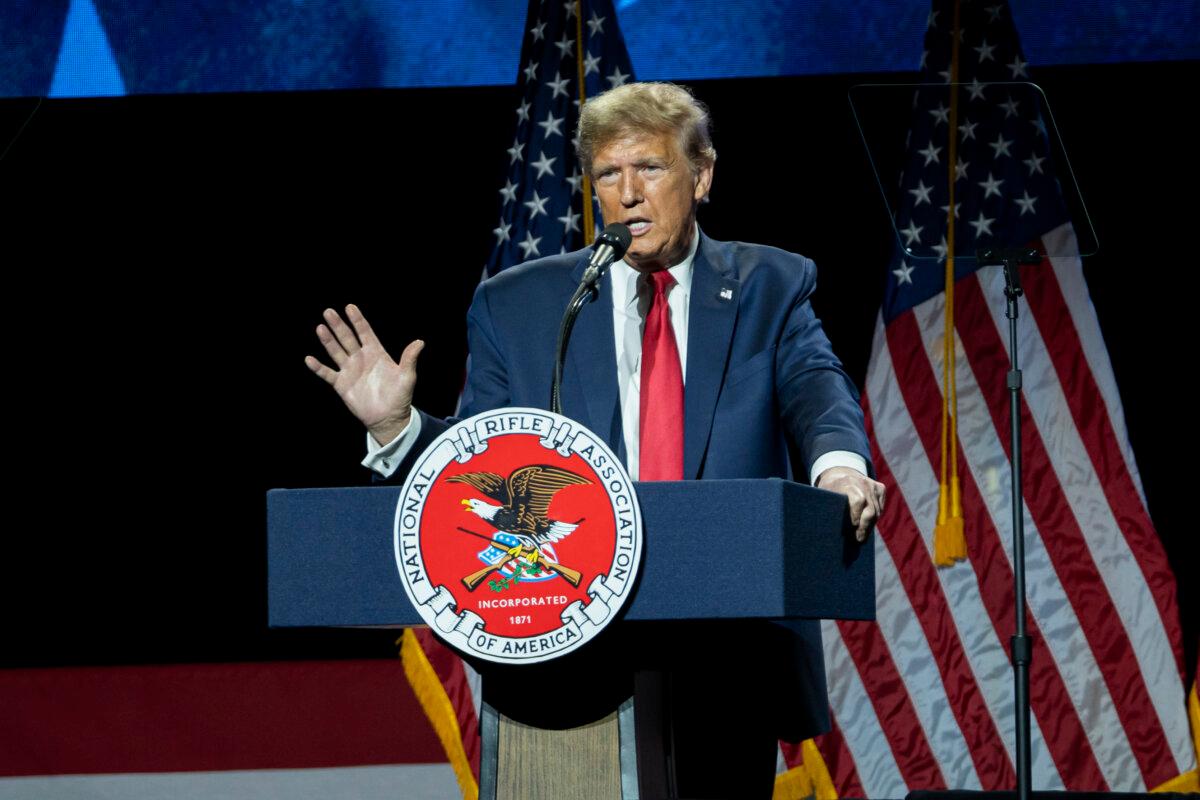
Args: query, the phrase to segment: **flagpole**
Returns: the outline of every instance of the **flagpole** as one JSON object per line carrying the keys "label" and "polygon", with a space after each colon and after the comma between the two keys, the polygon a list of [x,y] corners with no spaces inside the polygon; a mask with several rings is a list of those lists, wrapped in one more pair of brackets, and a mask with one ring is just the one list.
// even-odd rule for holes
{"label": "flagpole", "polygon": [[[584,54],[586,44],[582,32],[582,0],[575,0],[576,36],[576,62],[578,89],[579,107],[581,111],[587,99]],[[582,176],[582,193],[583,239],[585,247],[593,244],[596,228],[593,211],[592,192],[589,175],[585,172]]]}

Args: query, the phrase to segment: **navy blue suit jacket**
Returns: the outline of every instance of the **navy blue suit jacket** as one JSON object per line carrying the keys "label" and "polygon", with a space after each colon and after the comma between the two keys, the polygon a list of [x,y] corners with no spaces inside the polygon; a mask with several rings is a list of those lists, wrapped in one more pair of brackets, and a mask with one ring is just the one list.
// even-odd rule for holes
{"label": "navy blue suit jacket", "polygon": [[[815,287],[815,265],[807,258],[762,245],[714,241],[702,235],[694,262],[690,301],[685,393],[684,479],[791,477],[788,442],[795,446],[805,482],[814,459],[831,450],[853,451],[870,460],[856,389],[834,355],[808,300]],[[467,317],[471,359],[461,412],[463,418],[501,406],[549,407],[555,342],[562,313],[580,281],[591,250],[530,261],[501,273],[479,286]],[[563,413],[598,433],[619,456],[624,457],[616,364],[610,277],[604,277],[598,300],[581,310],[570,343],[561,392]],[[815,622],[793,622],[787,643],[771,647],[793,692],[772,697],[780,708],[779,736],[795,740],[828,729],[827,705],[819,629]],[[421,435],[412,453],[418,453],[447,426],[445,421],[423,415]]]}

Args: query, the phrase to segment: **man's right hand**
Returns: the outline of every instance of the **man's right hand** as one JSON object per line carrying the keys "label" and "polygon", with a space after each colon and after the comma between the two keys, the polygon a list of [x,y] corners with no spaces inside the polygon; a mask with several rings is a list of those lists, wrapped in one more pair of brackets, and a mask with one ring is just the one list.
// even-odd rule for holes
{"label": "man's right hand", "polygon": [[326,309],[323,315],[325,323],[317,326],[316,333],[336,368],[330,368],[313,356],[306,356],[305,363],[317,375],[331,385],[348,408],[364,425],[379,444],[386,445],[404,430],[411,418],[413,393],[417,377],[416,364],[424,343],[420,340],[412,341],[404,350],[398,363],[387,353],[357,306],[350,304],[345,310],[349,326],[334,309]]}

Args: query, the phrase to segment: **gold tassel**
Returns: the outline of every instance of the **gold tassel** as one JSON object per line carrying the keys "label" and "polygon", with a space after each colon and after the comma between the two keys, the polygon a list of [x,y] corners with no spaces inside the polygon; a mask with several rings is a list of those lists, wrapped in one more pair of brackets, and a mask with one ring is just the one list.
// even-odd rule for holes
{"label": "gold tassel", "polygon": [[967,558],[964,522],[961,504],[959,480],[956,476],[951,479],[949,513],[945,511],[945,487],[943,483],[939,506],[939,523],[935,528],[934,536],[935,564],[939,566],[950,566]]}
{"label": "gold tassel", "polygon": [[957,90],[952,87],[957,82],[960,8],[957,1],[954,6],[951,69],[951,86],[948,141],[948,192],[945,282],[945,327],[943,339],[943,390],[941,455],[938,516],[933,535],[934,564],[940,567],[948,567],[967,558],[964,523],[957,467],[957,399],[955,377],[955,335],[954,318],[955,190],[957,154]]}
{"label": "gold tassel", "polygon": [[[583,9],[581,0],[575,0],[576,35],[575,33],[577,81],[579,92],[579,108],[582,108],[587,99],[586,92],[586,74],[584,58],[586,47],[582,32]],[[592,245],[595,232],[593,197],[589,174],[582,175],[582,193],[583,237],[585,246]]]}

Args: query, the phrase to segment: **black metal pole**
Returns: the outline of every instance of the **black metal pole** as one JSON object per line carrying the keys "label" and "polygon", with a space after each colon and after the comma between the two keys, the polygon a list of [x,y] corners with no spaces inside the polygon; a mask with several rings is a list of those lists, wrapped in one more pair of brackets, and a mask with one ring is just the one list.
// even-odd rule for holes
{"label": "black metal pole", "polygon": [[585,283],[579,286],[568,305],[561,322],[556,345],[556,352],[551,391],[550,410],[558,414],[562,414],[560,393],[563,365],[574,323],[583,306],[597,298],[598,290],[594,283]]}
{"label": "black metal pole", "polygon": [[624,256],[632,240],[632,233],[625,224],[614,222],[606,226],[597,238],[587,267],[583,273],[581,282],[570,301],[561,322],[556,345],[556,353],[551,389],[550,410],[558,415],[562,413],[560,392],[564,359],[574,323],[583,306],[599,298],[599,282],[612,263]]}
{"label": "black metal pole", "polygon": [[1032,654],[1032,641],[1027,632],[1021,455],[1021,405],[1022,374],[1019,367],[1018,340],[1019,297],[1023,294],[1019,276],[1020,264],[1039,264],[1042,258],[1036,250],[1020,249],[999,249],[979,252],[982,265],[999,264],[1003,266],[1006,281],[1005,294],[1007,301],[1006,315],[1009,321],[1010,369],[1005,380],[1010,396],[1010,452],[1014,590],[1016,630],[1011,639],[1011,657],[1014,670],[1017,797],[1021,800],[1030,800],[1032,790],[1031,771],[1031,725],[1029,668]]}

